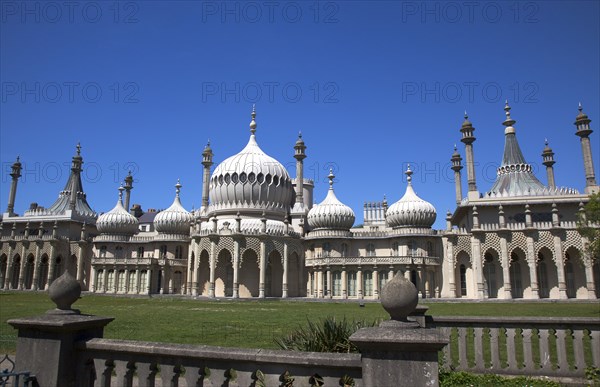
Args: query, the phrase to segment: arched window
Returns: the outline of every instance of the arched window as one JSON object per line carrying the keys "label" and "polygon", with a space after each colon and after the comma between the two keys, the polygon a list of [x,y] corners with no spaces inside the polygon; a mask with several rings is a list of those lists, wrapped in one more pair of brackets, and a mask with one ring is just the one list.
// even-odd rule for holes
{"label": "arched window", "polygon": [[123,257],[123,247],[121,246],[116,246],[115,251],[115,257],[118,259],[122,259]]}
{"label": "arched window", "polygon": [[347,282],[348,296],[351,297],[356,297],[356,289],[357,273],[354,271],[349,271],[347,274]]}
{"label": "arched window", "polygon": [[183,249],[181,245],[177,245],[175,249],[175,258],[178,259],[182,259],[183,257]]}
{"label": "arched window", "polygon": [[484,279],[487,286],[487,290],[488,298],[497,298],[496,271],[494,260],[493,256],[489,253],[484,254],[484,268],[483,266],[484,274]]}
{"label": "arched window", "polygon": [[322,246],[322,256],[325,257],[330,257],[331,255],[331,245],[329,242],[325,242]]}
{"label": "arched window", "polygon": [[105,258],[107,253],[107,246],[104,245],[100,247],[100,251],[99,253],[101,258]]}
{"label": "arched window", "polygon": [[388,282],[387,273],[379,271],[379,294],[381,294],[383,288],[387,283]]}
{"label": "arched window", "polygon": [[565,279],[567,290],[567,298],[575,298],[576,296],[575,281],[573,265],[568,254],[566,254],[565,273]]}
{"label": "arched window", "polygon": [[347,257],[348,253],[348,244],[344,243],[342,243],[341,246],[341,256],[343,257]]}
{"label": "arched window", "polygon": [[375,256],[376,254],[375,250],[375,246],[373,243],[369,243],[366,248],[366,256],[371,257]]}
{"label": "arched window", "polygon": [[143,246],[139,246],[141,247],[138,247],[137,252],[137,257],[139,258],[143,258],[144,256],[144,254],[145,250]]}
{"label": "arched window", "polygon": [[334,271],[333,274],[333,297],[337,297],[342,295],[342,281],[341,272],[339,271]]}
{"label": "arched window", "polygon": [[126,286],[126,281],[125,270],[119,270],[117,274],[117,280],[118,292],[123,293],[127,290],[126,289],[125,284]]}
{"label": "arched window", "polygon": [[538,253],[537,275],[538,279],[539,293],[539,298],[548,298],[549,296],[548,280],[547,273],[547,266],[544,255],[542,253]]}
{"label": "arched window", "polygon": [[514,251],[511,255],[510,274],[510,279],[512,291],[512,298],[523,298],[523,292],[521,274],[521,269],[518,255]]}
{"label": "arched window", "polygon": [[159,256],[162,260],[163,259],[167,257],[167,246],[165,245],[161,245],[160,248],[159,252]]}
{"label": "arched window", "polygon": [[399,255],[399,246],[398,242],[393,242],[391,246],[390,256],[395,256]]}
{"label": "arched window", "polygon": [[432,242],[431,241],[427,241],[427,255],[431,257],[434,256],[435,256],[434,246]]}
{"label": "arched window", "polygon": [[408,255],[411,256],[416,256],[417,254],[417,250],[416,243],[414,240],[410,240],[407,245]]}
{"label": "arched window", "polygon": [[148,284],[148,275],[146,270],[142,270],[140,273],[140,282],[139,293],[149,293]]}
{"label": "arched window", "polygon": [[114,270],[108,270],[107,281],[107,291],[110,292],[114,291],[115,280],[114,275],[115,275]]}
{"label": "arched window", "polygon": [[461,296],[467,296],[467,292],[466,275],[466,268],[464,264],[460,264],[460,286]]}
{"label": "arched window", "polygon": [[372,271],[365,271],[363,274],[363,282],[364,296],[369,297],[373,296],[373,275]]}

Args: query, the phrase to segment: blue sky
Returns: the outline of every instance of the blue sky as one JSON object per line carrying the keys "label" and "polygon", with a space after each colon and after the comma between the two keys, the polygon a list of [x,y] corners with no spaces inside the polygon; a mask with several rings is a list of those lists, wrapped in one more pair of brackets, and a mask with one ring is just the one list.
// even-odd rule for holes
{"label": "blue sky", "polygon": [[[109,211],[116,201],[119,182],[131,167],[136,181],[131,200],[145,208],[166,208],[171,204],[177,177],[183,182],[182,201],[188,210],[201,204],[201,151],[209,138],[218,163],[241,149],[247,143],[251,104],[257,105],[258,141],[265,152],[279,160],[294,175],[293,145],[300,129],[308,146],[305,176],[316,179],[315,200],[319,202],[326,196],[328,168],[333,167],[337,176],[336,191],[338,198],[352,207],[361,223],[363,202],[381,200],[386,193],[390,205],[403,195],[406,182],[403,169],[411,162],[415,191],[438,208],[436,227],[444,227],[444,212],[454,208],[454,187],[448,161],[456,142],[464,159],[459,130],[465,108],[476,129],[475,155],[478,187],[482,192],[491,188],[502,154],[503,140],[504,100],[508,98],[522,150],[544,184],[546,180],[540,155],[547,137],[555,153],[557,185],[583,189],[585,182],[579,141],[573,124],[579,100],[592,121],[592,148],[597,175],[600,179],[600,3],[596,1],[491,1],[487,2],[339,1],[218,2],[208,1],[99,1],[50,2],[2,0],[0,11],[0,142],[1,167],[0,209],[6,209],[10,180],[10,165],[19,154],[24,165],[15,208],[20,214],[33,202],[49,207],[66,182],[75,145],[80,140],[85,163],[84,186],[90,203],[97,212]],[[463,188],[466,193],[466,169],[463,173]]]}

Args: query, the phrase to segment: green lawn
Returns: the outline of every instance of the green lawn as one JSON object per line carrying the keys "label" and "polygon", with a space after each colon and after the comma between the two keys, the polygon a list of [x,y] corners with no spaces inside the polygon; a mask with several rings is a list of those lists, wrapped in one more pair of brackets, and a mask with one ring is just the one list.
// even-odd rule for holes
{"label": "green lawn", "polygon": [[[364,307],[359,307],[358,303],[336,303],[269,300],[264,301],[196,300],[169,297],[137,298],[86,295],[74,305],[83,313],[115,317],[115,321],[108,325],[105,331],[106,338],[258,348],[277,348],[272,339],[288,332],[293,328],[305,323],[307,319],[316,319],[329,315],[361,320],[386,319],[387,315],[379,303],[366,303]],[[518,303],[436,303],[427,304],[431,315],[508,316],[600,317],[600,306],[596,303],[548,303],[544,302]],[[0,292],[0,353],[15,351],[16,331],[5,322],[12,318],[39,315],[54,307],[47,295],[41,292]]]}

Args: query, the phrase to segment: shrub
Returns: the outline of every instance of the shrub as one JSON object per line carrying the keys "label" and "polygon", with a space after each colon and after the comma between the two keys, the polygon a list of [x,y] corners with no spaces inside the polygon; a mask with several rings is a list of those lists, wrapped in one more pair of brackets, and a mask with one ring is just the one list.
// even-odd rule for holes
{"label": "shrub", "polygon": [[505,377],[494,374],[474,374],[466,372],[459,372],[440,370],[439,375],[439,387],[479,386],[520,387],[524,386],[533,387],[560,387],[559,383],[552,381],[543,379],[526,377]]}
{"label": "shrub", "polygon": [[345,353],[358,352],[357,347],[351,343],[349,339],[351,335],[359,329],[365,327],[371,327],[378,324],[377,320],[369,323],[364,321],[347,320],[345,317],[342,319],[337,319],[333,316],[328,316],[323,319],[315,321],[307,320],[307,325],[299,327],[287,335],[275,339],[275,343],[282,349],[287,350],[313,352],[330,352]]}

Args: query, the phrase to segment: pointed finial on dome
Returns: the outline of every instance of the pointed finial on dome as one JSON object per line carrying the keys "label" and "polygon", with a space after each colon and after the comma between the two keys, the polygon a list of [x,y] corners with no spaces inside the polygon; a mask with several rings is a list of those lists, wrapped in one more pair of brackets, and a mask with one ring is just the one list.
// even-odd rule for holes
{"label": "pointed finial on dome", "polygon": [[119,201],[122,202],[123,193],[124,189],[123,184],[121,184],[118,189],[119,193]]}
{"label": "pointed finial on dome", "polygon": [[581,113],[582,109],[582,105],[580,101],[578,104],[578,109]]}
{"label": "pointed finial on dome", "polygon": [[180,183],[180,179],[178,177],[177,182],[175,186],[176,190],[176,197],[179,198],[180,192],[180,190],[182,186]]}
{"label": "pointed finial on dome", "polygon": [[301,140],[302,136],[302,132],[300,130],[298,136]]}
{"label": "pointed finial on dome", "polygon": [[505,107],[504,107],[506,118],[504,122],[503,121],[503,125],[507,127],[511,127],[516,121],[511,118],[510,113],[511,108],[508,103],[508,100],[506,100],[505,103]]}
{"label": "pointed finial on dome", "polygon": [[20,161],[20,156],[17,156],[16,161],[18,164]]}
{"label": "pointed finial on dome", "polygon": [[333,190],[333,181],[335,177],[335,174],[334,176],[333,171],[331,167],[328,176],[330,188],[328,189]]}
{"label": "pointed finial on dome", "polygon": [[412,178],[411,176],[413,173],[411,169],[410,170],[410,166],[408,163],[407,168],[407,169],[405,173],[407,177],[407,181],[409,185],[412,185],[411,180],[412,182]]}
{"label": "pointed finial on dome", "polygon": [[257,125],[255,120],[256,116],[256,112],[255,105],[254,103],[253,106],[251,116],[250,130],[252,135],[254,135],[255,134]]}
{"label": "pointed finial on dome", "polygon": [[79,141],[76,146],[77,157],[78,156],[80,156],[81,152],[81,146]]}

